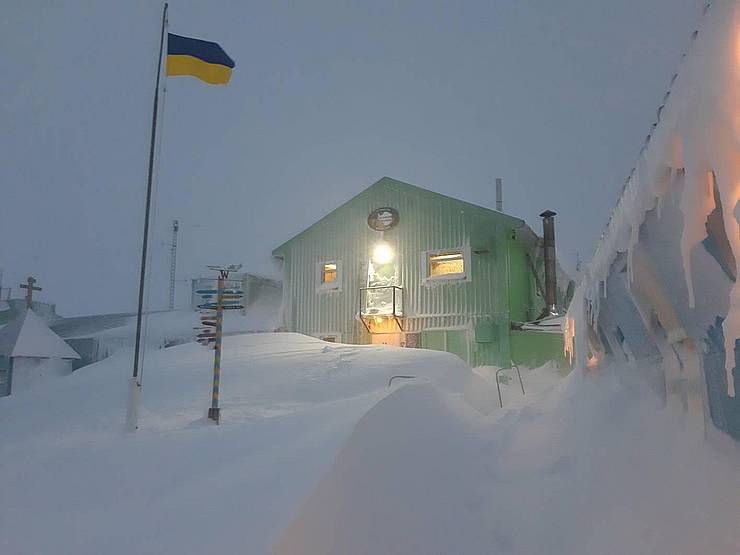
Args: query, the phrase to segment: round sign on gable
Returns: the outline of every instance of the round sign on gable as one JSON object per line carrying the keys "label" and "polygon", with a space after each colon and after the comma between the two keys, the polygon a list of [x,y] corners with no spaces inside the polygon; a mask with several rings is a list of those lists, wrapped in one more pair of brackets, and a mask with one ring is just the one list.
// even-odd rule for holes
{"label": "round sign on gable", "polygon": [[396,226],[399,221],[399,214],[396,209],[389,207],[381,207],[372,211],[368,217],[368,224],[371,229],[378,231],[386,231]]}

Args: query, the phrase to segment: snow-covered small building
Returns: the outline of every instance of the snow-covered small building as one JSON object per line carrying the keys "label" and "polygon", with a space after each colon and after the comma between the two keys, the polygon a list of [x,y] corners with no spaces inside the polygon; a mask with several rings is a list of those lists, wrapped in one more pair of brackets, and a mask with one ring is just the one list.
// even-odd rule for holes
{"label": "snow-covered small building", "polygon": [[79,359],[80,355],[51,330],[45,321],[32,310],[28,309],[0,330],[0,356],[4,359],[6,370],[4,389],[6,395],[31,388],[40,381],[72,373],[72,360]]}

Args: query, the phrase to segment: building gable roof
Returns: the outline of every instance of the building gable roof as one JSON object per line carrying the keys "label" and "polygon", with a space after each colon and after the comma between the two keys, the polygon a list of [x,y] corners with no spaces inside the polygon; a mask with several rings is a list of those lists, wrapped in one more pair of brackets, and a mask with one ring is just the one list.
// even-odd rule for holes
{"label": "building gable roof", "polygon": [[32,309],[28,309],[0,330],[0,354],[11,358],[18,357],[47,358],[77,359],[81,358],[79,354],[50,329],[46,322],[34,313]]}
{"label": "building gable roof", "polygon": [[382,187],[386,187],[415,192],[419,194],[431,197],[436,197],[441,201],[452,202],[478,210],[485,211],[510,220],[516,224],[524,224],[523,220],[495,210],[477,205],[445,195],[385,176],[349,199],[337,207],[305,229],[289,239],[272,251],[273,256],[280,256],[280,252],[289,244],[306,233],[322,223],[335,213],[339,211],[363,195],[374,189]]}

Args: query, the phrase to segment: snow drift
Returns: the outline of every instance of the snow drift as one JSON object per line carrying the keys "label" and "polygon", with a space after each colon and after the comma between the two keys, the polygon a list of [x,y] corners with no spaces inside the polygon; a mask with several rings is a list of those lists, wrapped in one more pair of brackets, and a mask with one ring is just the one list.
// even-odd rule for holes
{"label": "snow drift", "polygon": [[740,506],[740,484],[736,477],[737,451],[725,455],[698,441],[686,441],[684,419],[663,409],[632,369],[620,367],[598,378],[574,372],[540,404],[483,417],[454,397],[428,385],[408,385],[380,402],[362,418],[341,451],[331,472],[322,480],[275,546],[277,555],[302,554],[502,554],[542,553],[578,555],[641,553],[735,553],[740,546],[737,516]]}
{"label": "snow drift", "polygon": [[[123,433],[132,354],[124,351],[66,377],[38,384],[37,389],[0,399],[0,554],[205,553],[266,553],[279,531],[289,522],[295,507],[329,468],[336,453],[358,419],[377,402],[399,386],[388,387],[388,379],[395,374],[412,375],[417,382],[433,384],[461,398],[474,378],[459,358],[446,353],[385,347],[330,344],[295,333],[266,333],[225,337],[221,378],[222,424],[217,427],[204,418],[210,402],[213,352],[194,343],[148,352],[144,368],[140,430],[134,434]],[[489,401],[496,404],[494,388]]]}

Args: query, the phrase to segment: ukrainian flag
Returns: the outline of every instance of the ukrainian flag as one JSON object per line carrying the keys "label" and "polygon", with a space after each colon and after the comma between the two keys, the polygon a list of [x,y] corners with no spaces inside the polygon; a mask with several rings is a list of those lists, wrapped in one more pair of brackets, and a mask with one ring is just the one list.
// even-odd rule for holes
{"label": "ukrainian flag", "polygon": [[233,67],[235,67],[235,63],[217,43],[177,35],[168,33],[167,70],[167,76],[180,76],[185,75],[195,77],[209,84],[227,84],[230,79]]}

